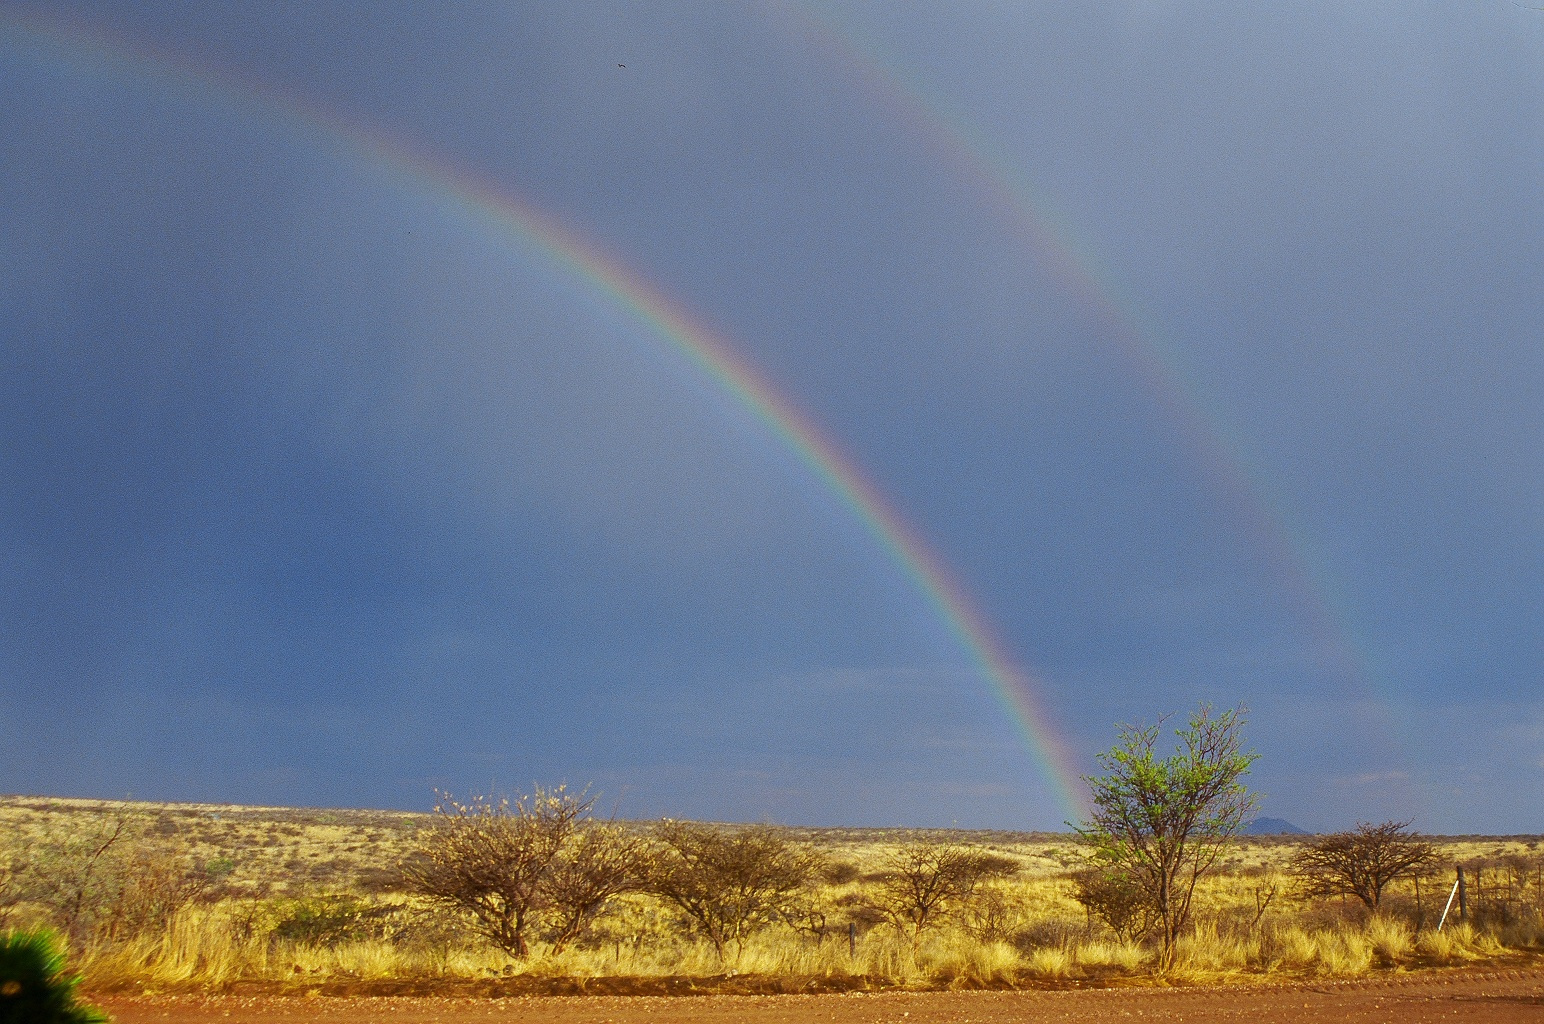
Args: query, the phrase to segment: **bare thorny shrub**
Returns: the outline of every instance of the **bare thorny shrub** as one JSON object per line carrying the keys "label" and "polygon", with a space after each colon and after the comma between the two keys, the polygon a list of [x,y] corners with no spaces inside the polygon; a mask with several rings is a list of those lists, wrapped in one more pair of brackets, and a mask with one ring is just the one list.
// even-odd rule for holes
{"label": "bare thorny shrub", "polygon": [[1027,918],[1027,908],[1021,895],[1008,885],[990,881],[978,887],[972,898],[961,907],[960,922],[966,932],[978,942],[991,943],[1009,941],[1022,931]]}
{"label": "bare thorny shrub", "polygon": [[555,863],[547,890],[548,909],[554,924],[552,935],[553,953],[559,953],[588,929],[606,909],[614,898],[639,887],[646,850],[643,841],[611,823],[582,823],[568,851]]}
{"label": "bare thorny shrub", "polygon": [[102,913],[111,908],[118,895],[121,877],[117,868],[122,852],[131,842],[137,824],[130,814],[121,813],[98,818],[91,827],[46,839],[29,851],[24,868],[30,896],[50,911],[61,930],[74,942],[81,942],[90,935]]}
{"label": "bare thorny shrub", "polygon": [[144,817],[126,811],[99,817],[89,827],[45,837],[32,846],[7,875],[15,903],[24,900],[39,905],[74,944],[92,940],[117,941],[166,928],[180,910],[208,896],[216,878],[194,858],[189,848],[173,839],[151,838]]}
{"label": "bare thorny shrub", "polygon": [[136,848],[124,858],[117,897],[102,917],[100,929],[105,939],[116,940],[166,928],[181,909],[206,898],[214,883],[214,878],[208,871],[195,865],[186,850],[175,847],[156,846]]}
{"label": "bare thorny shrub", "polygon": [[[1463,857],[1453,867],[1463,869],[1466,881],[1465,894],[1470,923],[1510,930],[1519,925],[1544,936],[1544,857],[1494,852],[1490,855]],[[1451,886],[1453,868],[1447,868],[1445,881]]]}
{"label": "bare thorny shrub", "polygon": [[646,890],[678,910],[724,961],[732,945],[738,958],[749,934],[776,921],[816,921],[824,929],[824,912],[809,902],[823,862],[819,853],[791,840],[769,825],[732,828],[702,823],[665,820],[652,829],[653,849],[646,863]]}
{"label": "bare thorny shrub", "polygon": [[[920,841],[904,844],[892,854],[880,875],[872,898],[876,907],[911,944],[915,954],[924,931],[963,911],[976,901],[979,887],[987,879],[1011,874],[1016,866],[1011,860],[994,856],[970,847],[944,843]],[[994,922],[983,921],[984,927],[995,928]]]}
{"label": "bare thorny shrub", "polygon": [[1328,834],[1309,842],[1294,854],[1292,865],[1299,878],[1299,892],[1304,898],[1355,897],[1371,914],[1379,911],[1388,885],[1398,879],[1416,877],[1436,860],[1437,852],[1433,844],[1410,831],[1411,821],[1390,821],[1379,825],[1360,823],[1351,831]]}
{"label": "bare thorny shrub", "polygon": [[435,823],[421,832],[415,853],[403,865],[403,877],[411,890],[440,905],[470,914],[476,931],[511,956],[521,959],[530,956],[532,932],[546,924],[555,953],[580,936],[613,898],[637,886],[644,849],[640,840],[617,827],[591,819],[595,799],[584,794],[573,794],[561,786],[552,790],[537,788],[533,794],[513,801],[476,796],[463,804],[442,793]]}

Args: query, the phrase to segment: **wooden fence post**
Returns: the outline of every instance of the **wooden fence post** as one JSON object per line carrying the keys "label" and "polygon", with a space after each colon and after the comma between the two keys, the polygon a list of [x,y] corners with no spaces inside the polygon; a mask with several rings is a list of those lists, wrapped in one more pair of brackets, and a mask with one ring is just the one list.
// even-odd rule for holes
{"label": "wooden fence post", "polygon": [[1460,921],[1468,921],[1468,909],[1465,877],[1462,865],[1456,865]]}

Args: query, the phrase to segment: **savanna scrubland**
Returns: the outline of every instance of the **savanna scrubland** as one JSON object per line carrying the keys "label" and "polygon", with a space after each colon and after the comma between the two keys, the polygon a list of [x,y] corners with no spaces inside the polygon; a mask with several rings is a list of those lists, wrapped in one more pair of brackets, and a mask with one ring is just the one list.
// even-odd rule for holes
{"label": "savanna scrubland", "polygon": [[[1237,837],[1198,884],[1190,917],[1163,965],[1141,905],[1095,883],[1085,845],[1071,834],[799,828],[674,822],[605,822],[576,811],[541,874],[502,880],[509,893],[485,907],[454,897],[458,876],[435,867],[544,840],[478,833],[483,824],[521,817],[490,801],[448,804],[437,814],[118,802],[8,797],[0,800],[0,929],[50,927],[68,942],[71,965],[95,991],[548,992],[816,991],[1250,981],[1304,977],[1350,977],[1487,961],[1533,960],[1544,947],[1544,850],[1538,837],[1425,837],[1436,849],[1430,864],[1386,886],[1375,913],[1352,895],[1327,893],[1301,872],[1305,837]],[[1459,863],[1466,869],[1466,916],[1436,930]],[[574,809],[586,801],[557,792]]]}

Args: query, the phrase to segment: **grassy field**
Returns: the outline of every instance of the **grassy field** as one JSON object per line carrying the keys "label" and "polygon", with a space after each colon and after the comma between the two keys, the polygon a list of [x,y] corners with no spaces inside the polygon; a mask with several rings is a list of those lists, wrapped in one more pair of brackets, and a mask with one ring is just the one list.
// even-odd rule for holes
{"label": "grassy field", "polygon": [[[8,796],[0,799],[0,907],[7,927],[49,924],[71,933],[74,959],[94,989],[171,990],[256,987],[277,990],[374,991],[428,989],[668,991],[683,984],[752,991],[1138,983],[1155,979],[1152,950],[1121,940],[1073,899],[1072,874],[1084,863],[1075,836],[1041,833],[786,828],[785,835],[824,854],[826,867],[803,929],[780,923],[761,929],[723,960],[663,903],[640,893],[617,898],[581,941],[555,956],[539,941],[532,957],[516,961],[470,932],[466,921],[405,892],[399,866],[433,816],[395,812],[107,802]],[[1198,895],[1195,919],[1164,982],[1346,976],[1535,955],[1544,945],[1544,854],[1538,837],[1440,838],[1442,868],[1417,881],[1399,883],[1375,918],[1343,900],[1309,901],[1298,895],[1288,867],[1297,843],[1289,837],[1250,837],[1233,846]],[[897,847],[919,839],[966,844],[1003,859],[1006,871],[914,944],[873,909],[873,888]],[[1469,871],[1469,920],[1434,930],[1458,861]],[[91,860],[116,829],[118,839]]]}

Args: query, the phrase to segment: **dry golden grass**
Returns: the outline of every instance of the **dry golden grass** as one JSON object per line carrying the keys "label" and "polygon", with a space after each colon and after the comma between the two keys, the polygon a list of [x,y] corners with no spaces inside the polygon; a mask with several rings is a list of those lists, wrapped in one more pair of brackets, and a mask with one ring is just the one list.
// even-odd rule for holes
{"label": "dry golden grass", "polygon": [[[798,988],[812,979],[864,987],[985,987],[1149,979],[1157,969],[1151,949],[1118,940],[1073,900],[1069,874],[1082,863],[1074,838],[1056,834],[790,828],[792,837],[820,848],[833,866],[832,880],[816,895],[829,923],[824,936],[778,926],[754,934],[723,962],[666,908],[644,895],[622,898],[599,922],[585,943],[517,962],[480,940],[461,923],[397,890],[395,869],[430,816],[394,812],[339,811],[177,804],[145,804],[0,797],[0,863],[128,813],[144,841],[173,842],[195,861],[223,865],[215,900],[183,908],[164,928],[127,938],[85,943],[74,952],[94,989],[218,989],[242,982],[301,988],[322,984],[539,982],[552,979],[762,977]],[[1194,925],[1182,939],[1166,981],[1222,981],[1279,976],[1343,977],[1488,959],[1544,947],[1544,864],[1537,839],[1468,837],[1441,841],[1443,860],[1481,867],[1471,878],[1471,921],[1433,930],[1451,882],[1451,869],[1390,892],[1385,913],[1370,919],[1349,903],[1307,904],[1296,897],[1287,869],[1296,845],[1287,838],[1241,840],[1198,892]],[[873,877],[900,846],[921,837],[973,844],[1018,866],[1010,877],[991,883],[989,898],[913,943],[868,910]],[[285,931],[300,910],[326,908],[324,896],[367,914],[335,933]],[[14,923],[43,920],[40,909],[23,905],[12,914]]]}

